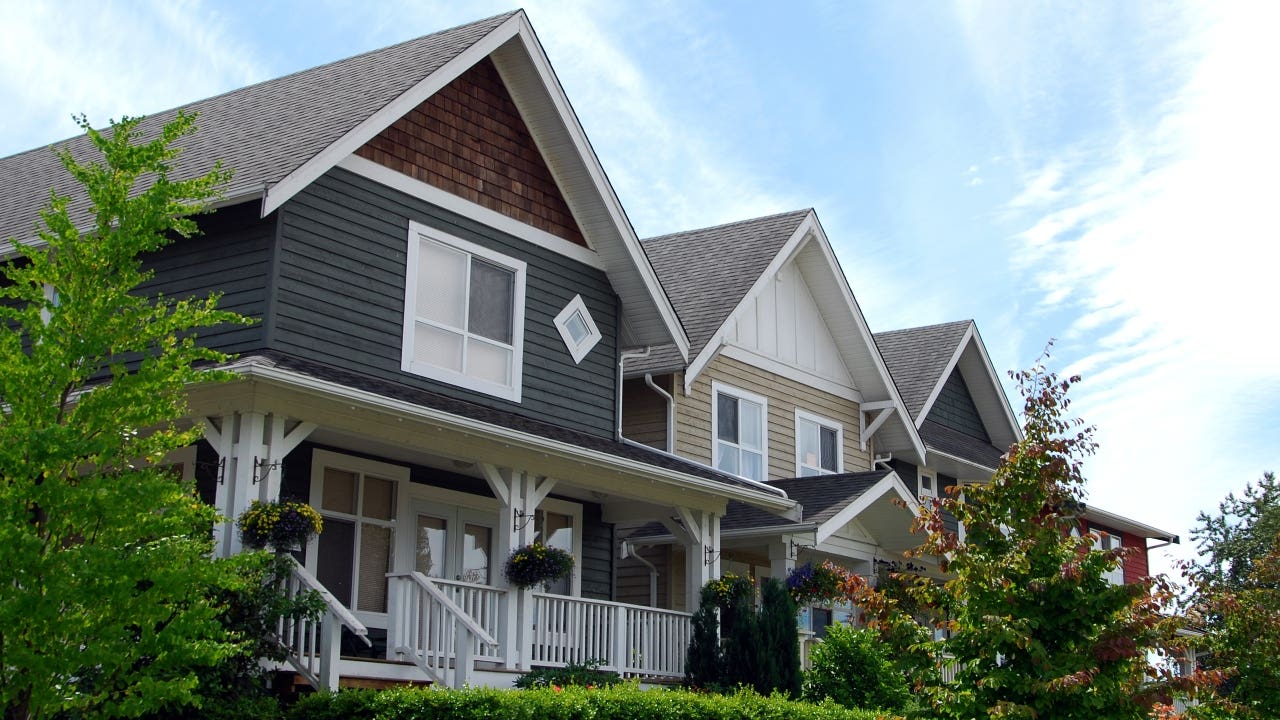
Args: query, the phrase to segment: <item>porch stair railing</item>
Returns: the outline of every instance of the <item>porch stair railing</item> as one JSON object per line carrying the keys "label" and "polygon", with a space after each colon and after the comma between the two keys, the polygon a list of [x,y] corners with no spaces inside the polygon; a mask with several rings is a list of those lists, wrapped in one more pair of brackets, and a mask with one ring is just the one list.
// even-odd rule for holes
{"label": "porch stair railing", "polygon": [[687,613],[585,598],[534,593],[532,665],[554,666],[599,661],[601,668],[615,671],[625,676],[660,677],[683,677],[686,650],[692,635],[691,615]]}
{"label": "porch stair railing", "polygon": [[284,580],[283,592],[291,600],[304,593],[315,592],[324,602],[325,607],[319,618],[281,618],[276,627],[277,638],[286,653],[286,661],[317,690],[336,690],[338,686],[338,661],[340,652],[341,630],[344,625],[368,646],[367,628],[310,573],[290,556],[289,576]]}
{"label": "porch stair railing", "polygon": [[437,683],[443,686],[460,688],[470,683],[476,657],[500,659],[497,640],[457,600],[481,610],[481,617],[485,619],[488,607],[492,604],[492,619],[496,622],[499,601],[492,600],[491,594],[503,591],[478,586],[464,587],[466,583],[450,583],[448,592],[420,572],[388,574],[389,589],[390,627],[389,645],[392,651],[412,661]]}

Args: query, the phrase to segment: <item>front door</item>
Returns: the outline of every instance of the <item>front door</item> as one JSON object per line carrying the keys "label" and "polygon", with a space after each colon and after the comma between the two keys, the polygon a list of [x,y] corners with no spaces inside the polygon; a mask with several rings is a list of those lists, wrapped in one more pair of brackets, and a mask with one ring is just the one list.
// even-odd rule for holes
{"label": "front door", "polygon": [[414,534],[413,569],[431,578],[459,581],[483,585],[492,585],[495,579],[494,546],[496,539],[493,514],[467,508],[420,499],[413,502],[415,530]]}

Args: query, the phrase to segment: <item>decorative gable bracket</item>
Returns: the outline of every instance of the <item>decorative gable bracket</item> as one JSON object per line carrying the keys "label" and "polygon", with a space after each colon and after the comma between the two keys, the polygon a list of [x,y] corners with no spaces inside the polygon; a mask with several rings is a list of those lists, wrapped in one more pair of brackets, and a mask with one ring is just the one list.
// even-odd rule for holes
{"label": "decorative gable bracket", "polygon": [[[896,410],[896,404],[891,400],[864,402],[861,406],[860,418],[863,424],[860,434],[860,448],[865,451],[868,445],[868,441],[884,424],[893,414]],[[869,417],[871,423],[866,423]]]}

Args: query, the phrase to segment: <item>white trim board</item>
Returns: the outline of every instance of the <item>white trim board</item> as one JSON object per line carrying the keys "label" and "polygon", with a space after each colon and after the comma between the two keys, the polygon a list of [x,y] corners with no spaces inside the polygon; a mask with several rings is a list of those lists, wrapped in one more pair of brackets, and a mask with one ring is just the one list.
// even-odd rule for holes
{"label": "white trim board", "polygon": [[531,226],[473,202],[359,156],[352,155],[343,159],[337,166],[373,181],[486,225],[490,227],[599,270],[605,270],[602,260],[594,251],[547,232]]}
{"label": "white trim board", "polygon": [[862,394],[858,390],[822,377],[775,359],[757,353],[738,345],[726,343],[720,349],[720,355],[733,359],[850,401],[863,404]]}
{"label": "white trim board", "polygon": [[909,491],[895,472],[892,471],[830,519],[820,525],[816,533],[816,540],[819,545],[839,529],[859,515],[884,495],[892,491],[906,504],[908,511],[914,514],[919,512],[910,508],[918,508],[919,499]]}

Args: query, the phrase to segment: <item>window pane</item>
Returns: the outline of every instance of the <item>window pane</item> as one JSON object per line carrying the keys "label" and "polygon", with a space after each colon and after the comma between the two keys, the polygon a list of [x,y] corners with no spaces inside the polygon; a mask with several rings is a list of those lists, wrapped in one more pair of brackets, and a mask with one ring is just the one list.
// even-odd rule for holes
{"label": "window pane", "polygon": [[565,320],[565,326],[571,337],[576,345],[582,344],[590,334],[588,327],[580,312],[574,312]]}
{"label": "window pane", "polygon": [[815,423],[802,419],[798,424],[798,434],[797,443],[801,467],[814,468],[818,467],[820,452],[819,448],[818,427]]}
{"label": "window pane", "polygon": [[438,328],[419,321],[416,326],[414,353],[414,361],[462,373],[462,359],[463,335]]}
{"label": "window pane", "polygon": [[465,329],[464,321],[466,305],[465,288],[469,255],[429,240],[423,240],[420,245],[419,262],[419,286],[417,290],[417,314],[457,329]]}
{"label": "window pane", "polygon": [[806,464],[801,465],[800,477],[807,477],[818,476],[822,474],[815,466],[810,466]]}
{"label": "window pane", "polygon": [[391,569],[392,529],[366,523],[360,523],[360,552],[358,574],[358,595],[356,609],[361,611],[376,612],[387,612],[387,582],[386,575]]}
{"label": "window pane", "polygon": [[355,473],[329,468],[324,471],[321,509],[331,511],[350,514],[354,514],[356,509],[355,500],[356,478]]}
{"label": "window pane", "polygon": [[737,443],[738,439],[738,399],[722,393],[717,395],[717,439]]}
{"label": "window pane", "polygon": [[465,524],[464,529],[463,564],[460,576],[461,581],[487,585],[490,581],[489,574],[492,530],[485,526],[470,524]]}
{"label": "window pane", "polygon": [[741,469],[740,474],[744,477],[756,480],[763,480],[762,454],[747,451],[745,449],[741,451]]}
{"label": "window pane", "polygon": [[717,442],[716,449],[715,467],[722,471],[733,474],[738,474],[738,449],[735,447],[722,442]]}
{"label": "window pane", "polygon": [[835,430],[824,427],[820,429],[821,439],[821,467],[825,470],[832,472],[837,471],[837,459],[838,436]]}
{"label": "window pane", "polygon": [[445,578],[447,526],[445,519],[422,515],[417,516],[417,545],[415,557],[415,570],[429,577]]}
{"label": "window pane", "polygon": [[377,477],[365,476],[363,486],[363,503],[361,515],[367,518],[386,520],[394,519],[395,482]]}
{"label": "window pane", "polygon": [[740,399],[739,403],[740,419],[740,436],[739,443],[744,449],[761,450],[762,426],[762,407],[757,404]]}
{"label": "window pane", "polygon": [[471,267],[471,281],[468,331],[474,334],[510,345],[513,335],[514,279],[516,275],[512,271],[473,257]]}
{"label": "window pane", "polygon": [[513,352],[510,348],[505,348],[474,338],[468,338],[467,343],[467,365],[466,374],[471,377],[495,383],[501,385],[510,385],[511,372],[510,368]]}

